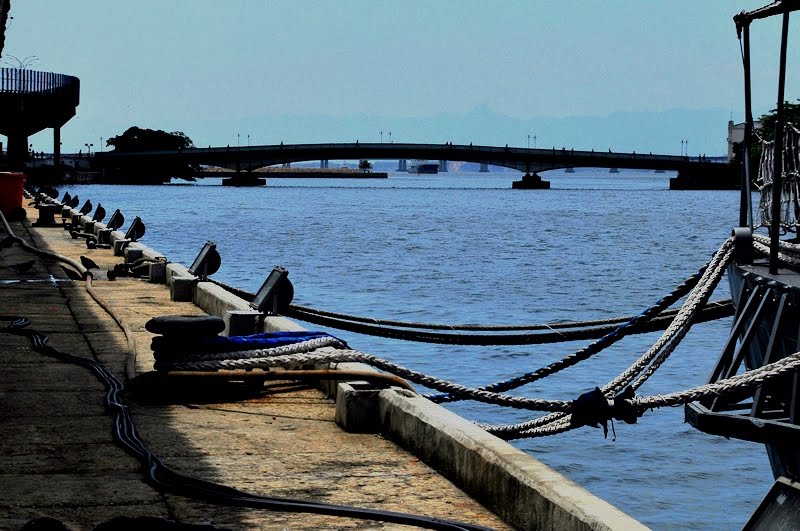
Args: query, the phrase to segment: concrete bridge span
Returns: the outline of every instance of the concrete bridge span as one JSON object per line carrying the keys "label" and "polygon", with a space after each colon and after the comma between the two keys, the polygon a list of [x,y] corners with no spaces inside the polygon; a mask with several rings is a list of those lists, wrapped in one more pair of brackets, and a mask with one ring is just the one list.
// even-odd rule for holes
{"label": "concrete bridge span", "polygon": [[684,156],[561,149],[538,149],[474,145],[398,143],[356,143],[270,145],[239,147],[212,147],[165,151],[122,152],[116,151],[95,153],[95,165],[108,175],[127,167],[143,168],[187,164],[217,166],[241,173],[241,184],[256,183],[249,172],[262,167],[317,160],[388,160],[421,159],[444,161],[461,161],[511,168],[525,173],[524,182],[515,183],[516,188],[547,188],[550,184],[540,179],[536,173],[553,169],[583,167],[658,170],[670,170],[679,172],[678,181],[688,176],[692,181],[691,187],[703,188],[706,182],[714,181],[713,187],[718,188],[723,181],[725,188],[736,187],[728,164]]}
{"label": "concrete bridge span", "polygon": [[224,167],[236,171],[251,171],[258,168],[288,163],[318,160],[359,160],[421,159],[472,162],[511,168],[527,173],[570,167],[586,167],[673,170],[678,171],[702,166],[721,167],[721,163],[700,161],[696,158],[682,156],[558,149],[533,149],[510,147],[444,144],[384,143],[356,143],[274,145],[239,147],[216,147],[185,149],[180,151],[106,152],[96,153],[96,162],[102,167],[110,169],[130,162],[141,163],[177,162]]}

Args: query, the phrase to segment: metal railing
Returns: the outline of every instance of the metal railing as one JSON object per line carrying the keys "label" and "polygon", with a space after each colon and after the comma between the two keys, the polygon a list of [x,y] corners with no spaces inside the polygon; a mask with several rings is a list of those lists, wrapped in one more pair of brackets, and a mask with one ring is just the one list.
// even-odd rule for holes
{"label": "metal railing", "polygon": [[70,100],[77,106],[79,97],[79,78],[72,76],[49,72],[45,72],[16,68],[0,68],[0,93],[33,94],[39,94],[64,97]]}

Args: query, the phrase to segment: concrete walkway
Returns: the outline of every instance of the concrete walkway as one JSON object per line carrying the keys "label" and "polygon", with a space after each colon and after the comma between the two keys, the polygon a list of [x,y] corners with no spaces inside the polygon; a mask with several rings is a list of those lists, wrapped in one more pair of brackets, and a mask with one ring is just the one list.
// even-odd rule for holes
{"label": "concrete walkway", "polygon": [[[210,392],[195,382],[160,393],[127,394],[140,436],[166,464],[183,473],[260,494],[303,498],[454,519],[501,529],[506,527],[502,521],[415,457],[378,435],[345,433],[334,422],[334,404],[319,391],[292,382],[268,382],[257,394],[238,388]],[[187,523],[208,523],[230,529],[296,529],[397,528],[389,524],[312,515],[216,506],[156,491],[145,482],[139,463],[113,442],[110,419],[102,406],[104,387],[85,369],[42,356],[34,351],[26,338],[0,333],[0,529],[18,529],[33,518],[48,516],[62,521],[71,529],[89,529],[116,516],[155,516]],[[81,282],[68,282],[60,266],[37,258],[31,269],[21,274],[6,267],[36,258],[15,246],[0,250],[0,315],[23,315],[32,321],[30,327],[49,335],[49,344],[62,351],[101,361],[124,382],[126,340],[116,324],[87,294]],[[124,318],[136,335],[140,370],[151,362],[149,346],[152,336],[143,326],[153,316],[171,314],[204,314],[191,303],[171,302],[167,287],[125,277],[116,281],[96,280],[94,286]],[[62,228],[34,228],[27,222],[11,224],[15,234],[43,249],[71,257],[88,256],[105,271],[123,260],[108,250],[87,250],[83,239],[73,240]],[[38,211],[28,208],[28,221],[38,219]]]}

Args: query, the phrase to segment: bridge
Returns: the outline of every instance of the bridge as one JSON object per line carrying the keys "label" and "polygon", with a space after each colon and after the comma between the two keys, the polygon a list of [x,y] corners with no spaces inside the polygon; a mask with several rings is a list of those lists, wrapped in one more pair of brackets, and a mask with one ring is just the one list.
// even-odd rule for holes
{"label": "bridge", "polygon": [[161,165],[190,164],[222,167],[241,173],[242,184],[253,176],[247,172],[263,167],[316,160],[386,160],[421,159],[470,162],[516,169],[531,177],[544,170],[583,167],[629,169],[670,170],[693,175],[716,175],[728,170],[727,164],[683,156],[617,152],[585,151],[564,148],[538,149],[474,145],[395,143],[354,143],[305,144],[194,148],[181,150],[128,152],[110,151],[95,154],[95,164],[106,173],[128,166],[141,167]]}

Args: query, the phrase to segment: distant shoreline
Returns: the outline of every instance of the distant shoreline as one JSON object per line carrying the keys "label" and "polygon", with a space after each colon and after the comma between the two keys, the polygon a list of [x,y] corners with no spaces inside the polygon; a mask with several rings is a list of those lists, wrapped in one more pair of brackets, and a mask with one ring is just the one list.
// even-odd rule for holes
{"label": "distant shoreline", "polygon": [[[380,172],[364,171],[352,168],[263,168],[247,173],[242,171],[241,173],[255,177],[276,178],[339,178],[374,179],[383,179],[388,178],[388,172]],[[214,168],[201,172],[201,175],[205,177],[220,176],[235,176],[236,173],[224,168]]]}

